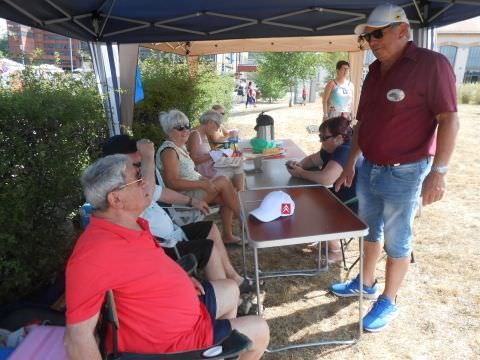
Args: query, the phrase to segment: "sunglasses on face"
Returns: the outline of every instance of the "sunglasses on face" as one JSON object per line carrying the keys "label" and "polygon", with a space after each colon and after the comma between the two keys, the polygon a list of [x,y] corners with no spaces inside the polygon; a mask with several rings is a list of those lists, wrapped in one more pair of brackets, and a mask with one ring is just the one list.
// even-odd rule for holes
{"label": "sunglasses on face", "polygon": [[320,143],[321,142],[323,142],[329,139],[334,137],[334,135],[327,135],[327,136],[319,134]]}
{"label": "sunglasses on face", "polygon": [[377,29],[373,31],[362,34],[359,38],[364,41],[369,42],[371,41],[372,37],[375,39],[382,39],[384,35],[384,30],[385,30],[393,26],[395,24],[390,24],[382,28]]}
{"label": "sunglasses on face", "polygon": [[178,131],[190,130],[190,124],[185,124],[187,125],[176,126],[172,128]]}

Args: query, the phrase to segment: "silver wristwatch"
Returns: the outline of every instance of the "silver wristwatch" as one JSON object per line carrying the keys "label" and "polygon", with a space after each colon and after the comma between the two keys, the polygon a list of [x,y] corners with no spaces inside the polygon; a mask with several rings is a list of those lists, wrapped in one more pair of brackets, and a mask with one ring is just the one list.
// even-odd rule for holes
{"label": "silver wristwatch", "polygon": [[448,166],[446,165],[432,165],[431,170],[433,172],[435,172],[441,174],[446,174],[448,170]]}

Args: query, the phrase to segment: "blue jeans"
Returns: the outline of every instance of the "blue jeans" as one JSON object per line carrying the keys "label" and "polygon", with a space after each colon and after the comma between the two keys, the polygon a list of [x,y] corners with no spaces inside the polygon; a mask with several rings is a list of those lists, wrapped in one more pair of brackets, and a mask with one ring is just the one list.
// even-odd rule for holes
{"label": "blue jeans", "polygon": [[357,196],[359,200],[359,217],[369,225],[369,234],[365,237],[366,241],[375,242],[384,241],[384,248],[388,256],[392,258],[410,257],[411,250],[413,221],[420,197],[423,181],[430,169],[431,163],[430,158],[425,158],[417,162],[393,166],[384,166],[372,164],[365,159],[358,170],[357,179]]}

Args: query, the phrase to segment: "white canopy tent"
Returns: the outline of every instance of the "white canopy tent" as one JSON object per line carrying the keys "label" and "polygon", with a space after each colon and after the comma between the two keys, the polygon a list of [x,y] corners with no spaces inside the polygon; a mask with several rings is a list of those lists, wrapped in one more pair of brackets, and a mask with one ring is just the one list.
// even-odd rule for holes
{"label": "white canopy tent", "polygon": [[[198,61],[198,56],[204,55],[240,52],[348,52],[352,71],[351,78],[356,87],[356,95],[360,91],[364,54],[358,45],[356,35],[340,35],[338,36],[298,37],[282,38],[240,39],[228,40],[184,42],[169,42],[141,44],[140,46],[166,52],[187,56],[191,67]],[[118,48],[116,57],[118,62],[120,87],[122,91],[121,98],[121,114],[120,123],[115,127],[114,134],[123,126],[132,127],[135,88],[135,75],[139,44],[120,44]],[[358,102],[358,95],[355,99],[355,109]]]}

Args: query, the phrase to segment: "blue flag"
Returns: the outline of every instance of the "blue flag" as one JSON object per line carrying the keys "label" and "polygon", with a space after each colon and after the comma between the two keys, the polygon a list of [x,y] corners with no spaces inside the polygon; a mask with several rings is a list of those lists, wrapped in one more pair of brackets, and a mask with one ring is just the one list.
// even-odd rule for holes
{"label": "blue flag", "polygon": [[141,78],[141,73],[140,68],[137,64],[136,74],[136,78],[135,97],[135,103],[137,103],[143,100],[144,98],[144,93]]}

